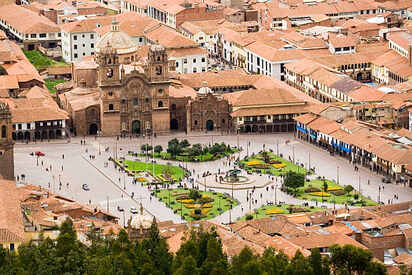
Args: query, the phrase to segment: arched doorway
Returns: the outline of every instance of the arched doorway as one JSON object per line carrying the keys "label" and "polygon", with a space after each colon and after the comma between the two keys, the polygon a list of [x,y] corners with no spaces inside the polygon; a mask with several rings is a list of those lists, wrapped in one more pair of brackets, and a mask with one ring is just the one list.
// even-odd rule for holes
{"label": "arched doorway", "polygon": [[207,120],[206,123],[206,130],[208,131],[212,131],[214,128],[214,122],[211,120]]}
{"label": "arched doorway", "polygon": [[24,139],[26,140],[30,140],[30,132],[26,131],[24,134]]}
{"label": "arched doorway", "polygon": [[132,133],[135,134],[140,134],[141,132],[141,124],[140,120],[136,120],[132,122]]}
{"label": "arched doorway", "polygon": [[43,139],[47,139],[48,138],[48,134],[47,131],[43,130],[45,131],[42,131],[42,135],[41,138]]}
{"label": "arched doorway", "polygon": [[39,131],[36,131],[35,134],[35,138],[36,140],[41,138],[41,135]]}
{"label": "arched doorway", "polygon": [[178,130],[178,120],[176,119],[171,119],[170,122],[170,129],[173,130]]}
{"label": "arched doorway", "polygon": [[357,81],[361,81],[362,79],[362,73],[360,72],[356,74],[358,75],[356,77]]}
{"label": "arched doorway", "polygon": [[92,123],[91,125],[90,123],[89,130],[89,135],[96,135],[98,130],[98,127],[96,123]]}
{"label": "arched doorway", "polygon": [[24,136],[22,132],[18,132],[17,136],[18,140],[23,140]]}
{"label": "arched doorway", "polygon": [[258,132],[258,126],[257,125],[253,125],[252,128],[252,132]]}
{"label": "arched doorway", "polygon": [[17,139],[17,136],[15,132],[12,132],[12,139],[15,140]]}
{"label": "arched doorway", "polygon": [[250,131],[251,133],[251,129],[250,125],[247,125],[245,128],[245,132],[249,133]]}
{"label": "arched doorway", "polygon": [[56,137],[59,138],[62,136],[62,132],[59,128],[57,131],[56,129]]}
{"label": "arched doorway", "polygon": [[55,139],[55,132],[52,130],[50,130],[49,133],[49,139]]}

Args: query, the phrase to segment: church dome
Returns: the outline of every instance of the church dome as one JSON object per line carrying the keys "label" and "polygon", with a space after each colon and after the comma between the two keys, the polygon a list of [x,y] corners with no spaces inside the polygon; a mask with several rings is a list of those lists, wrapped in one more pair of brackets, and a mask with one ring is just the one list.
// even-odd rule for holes
{"label": "church dome", "polygon": [[207,82],[205,81],[202,82],[202,87],[199,89],[197,93],[200,95],[206,95],[210,93],[211,94],[213,93],[212,89],[209,88]]}
{"label": "church dome", "polygon": [[107,47],[110,47],[115,50],[117,54],[126,54],[135,52],[137,50],[137,46],[129,35],[121,31],[120,30],[119,21],[113,21],[111,27],[111,31],[103,35],[97,43],[96,47],[96,51],[99,53]]}
{"label": "church dome", "polygon": [[130,224],[133,228],[138,229],[142,228],[145,229],[149,229],[151,226],[153,222],[153,218],[148,214],[145,214],[143,210],[143,206],[141,204],[140,209],[140,213],[132,218]]}

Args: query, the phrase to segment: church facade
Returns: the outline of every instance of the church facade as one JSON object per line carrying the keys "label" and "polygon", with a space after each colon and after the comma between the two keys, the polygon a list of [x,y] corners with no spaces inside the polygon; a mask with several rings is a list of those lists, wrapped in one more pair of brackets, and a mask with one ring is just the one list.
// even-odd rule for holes
{"label": "church facade", "polygon": [[14,144],[12,138],[12,126],[11,113],[9,108],[5,103],[0,102],[0,178],[10,180],[14,180],[14,151],[13,153]]}
{"label": "church facade", "polygon": [[135,45],[127,35],[119,30],[118,23],[114,21],[111,31],[103,36],[97,44],[95,56],[73,64],[72,75],[72,87],[59,94],[58,99],[58,104],[70,114],[69,128],[76,135],[102,135],[106,136],[127,135],[166,135],[172,130],[190,131],[221,130],[227,131],[231,127],[230,108],[228,102],[205,87],[204,92],[189,91],[179,92],[172,96],[168,93],[173,89],[169,70],[173,68],[172,63],[168,59],[167,50],[159,45],[151,45],[147,51],[147,56],[139,56]]}

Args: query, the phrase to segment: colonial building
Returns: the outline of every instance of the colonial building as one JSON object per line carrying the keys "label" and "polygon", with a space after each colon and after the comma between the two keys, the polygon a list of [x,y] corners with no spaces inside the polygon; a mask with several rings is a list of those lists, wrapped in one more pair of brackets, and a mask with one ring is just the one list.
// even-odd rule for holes
{"label": "colonial building", "polygon": [[12,132],[12,128],[11,113],[9,108],[5,103],[0,102],[0,178],[2,178],[10,180],[14,180],[14,156],[13,149]]}

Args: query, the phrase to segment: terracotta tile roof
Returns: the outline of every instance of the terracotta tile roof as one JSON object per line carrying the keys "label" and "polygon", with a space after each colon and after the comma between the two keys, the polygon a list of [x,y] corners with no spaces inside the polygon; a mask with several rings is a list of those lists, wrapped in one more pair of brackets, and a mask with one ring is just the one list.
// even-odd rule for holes
{"label": "terracotta tile roof", "polygon": [[192,48],[179,48],[171,50],[167,50],[168,57],[177,58],[185,57],[186,56],[190,57],[191,56],[197,56],[199,55],[206,56],[207,58],[208,52],[206,49],[199,47],[194,47]]}
{"label": "terracotta tile roof", "polygon": [[62,30],[63,30],[69,33],[71,33],[93,32],[93,31],[100,26],[110,26],[114,18],[113,16],[98,16],[100,17],[86,19],[84,20],[76,21],[68,23],[61,25]]}
{"label": "terracotta tile roof", "polygon": [[306,126],[313,130],[318,131],[325,134],[330,134],[337,130],[341,128],[341,126],[339,123],[335,122],[323,117],[319,117],[308,124]]}
{"label": "terracotta tile roof", "polygon": [[400,55],[396,52],[392,50],[378,57],[372,61],[372,63],[378,66],[383,66],[387,68],[391,71],[401,76],[402,77],[408,78],[408,77],[412,76],[412,71],[411,66],[409,66],[408,60],[404,57]]}
{"label": "terracotta tile roof", "polygon": [[310,251],[299,246],[282,237],[278,236],[274,236],[265,242],[266,247],[267,246],[272,247],[276,249],[276,251],[281,251],[287,255],[288,257],[293,258],[295,255],[297,251],[299,251],[306,257],[308,257],[311,253]]}
{"label": "terracotta tile roof", "polygon": [[241,70],[226,70],[221,72],[212,71],[196,73],[182,74],[179,79],[182,83],[191,87],[195,89],[199,89],[203,86],[203,82],[207,82],[207,86],[210,88],[226,87],[241,86],[246,86],[253,85],[253,83],[260,78],[260,76],[254,75],[248,75],[245,71]]}
{"label": "terracotta tile roof", "polygon": [[354,37],[344,35],[340,34],[338,35],[330,33],[329,36],[328,40],[330,44],[332,44],[334,48],[341,47],[339,48],[347,47],[356,46],[357,42],[357,39]]}
{"label": "terracotta tile roof", "polygon": [[411,266],[412,264],[412,254],[406,253],[404,253],[394,258],[394,260],[397,264]]}
{"label": "terracotta tile roof", "polygon": [[21,6],[15,5],[9,5],[5,6],[0,6],[0,19],[2,19],[14,28],[20,32],[25,34],[40,33],[51,33],[60,32],[60,27],[49,19]]}
{"label": "terracotta tile roof", "polygon": [[237,107],[244,106],[255,106],[286,105],[297,104],[301,105],[305,102],[295,97],[295,95],[289,91],[285,89],[275,87],[271,89],[250,89],[243,92],[233,104],[233,106]]}
{"label": "terracotta tile roof", "polygon": [[325,234],[319,234],[313,233],[308,236],[294,237],[288,238],[289,241],[305,249],[321,248],[328,247],[332,246],[333,244],[337,244],[341,246],[348,244],[350,244],[360,248],[367,249],[365,246],[344,234],[339,233]]}
{"label": "terracotta tile roof", "polygon": [[323,229],[331,233],[338,233],[348,235],[350,235],[354,233],[354,230],[346,225],[345,223],[337,222],[336,221],[333,225],[325,227]]}
{"label": "terracotta tile roof", "polygon": [[3,100],[10,106],[12,117],[12,123],[24,123],[40,121],[57,120],[68,120],[68,115],[66,111],[60,109],[56,103],[52,98],[16,98]]}
{"label": "terracotta tile roof", "polygon": [[32,88],[24,90],[24,91],[19,94],[19,97],[25,97],[29,99],[38,98],[50,98],[50,93],[48,90],[48,89],[37,87],[39,86],[33,86]]}
{"label": "terracotta tile roof", "polygon": [[0,89],[18,89],[19,87],[17,77],[16,75],[0,75]]}
{"label": "terracotta tile roof", "polygon": [[157,27],[149,30],[145,32],[146,38],[152,41],[161,45],[167,49],[177,48],[190,47],[197,47],[198,45],[197,43],[177,32],[171,28],[164,25],[160,25]]}
{"label": "terracotta tile roof", "polygon": [[327,48],[326,44],[322,39],[305,36],[295,31],[293,31],[281,36],[281,38],[280,39],[299,48],[305,49],[316,48]]}
{"label": "terracotta tile roof", "polygon": [[371,87],[367,85],[363,85],[358,88],[356,88],[348,93],[347,95],[352,98],[356,101],[363,101],[361,102],[370,101],[380,101],[385,95],[385,93],[380,91],[376,88]]}
{"label": "terracotta tile roof", "polygon": [[[126,12],[128,13],[123,13],[115,16],[116,20],[118,20],[120,24],[119,25],[121,31],[127,34],[132,37],[139,37],[144,36],[145,31],[155,27],[160,24],[156,20],[150,17],[142,15],[132,12]],[[107,24],[102,25],[102,27],[96,28],[95,26],[94,30],[101,36],[108,32],[110,32],[111,28],[111,21]],[[110,17],[113,18],[115,17]]]}
{"label": "terracotta tile roof", "polygon": [[14,181],[0,180],[0,223],[1,234],[0,238],[13,239],[24,238],[24,229],[23,220],[19,198],[19,192]]}
{"label": "terracotta tile roof", "polygon": [[280,50],[267,45],[262,42],[258,41],[253,43],[252,43],[246,47],[249,51],[269,61],[273,62],[288,61],[292,61],[304,58],[304,54],[303,50],[297,49],[284,50],[280,49]]}
{"label": "terracotta tile roof", "polygon": [[317,118],[317,116],[311,113],[306,113],[308,114],[301,115],[297,117],[294,117],[294,120],[303,124],[306,125],[311,122]]}
{"label": "terracotta tile roof", "polygon": [[71,74],[71,66],[61,66],[57,67],[57,66],[55,67],[51,67],[47,68],[47,70],[48,74],[53,75],[58,75]]}
{"label": "terracotta tile roof", "polygon": [[312,221],[307,214],[303,213],[304,214],[299,214],[287,215],[287,217],[288,221],[292,222],[292,223],[304,225],[308,223],[311,223]]}
{"label": "terracotta tile roof", "polygon": [[183,84],[177,85],[173,85],[173,84],[169,86],[169,96],[172,97],[176,98],[189,97],[193,99],[196,97],[196,91],[192,88],[186,85],[181,85]]}
{"label": "terracotta tile roof", "polygon": [[0,243],[8,243],[23,242],[24,239],[11,231],[9,229],[5,228],[0,228]]}

